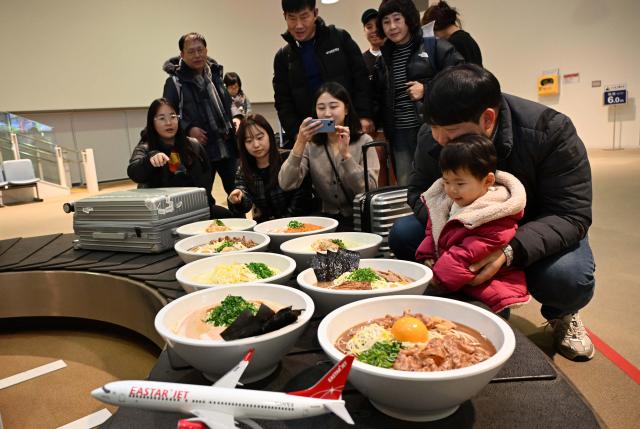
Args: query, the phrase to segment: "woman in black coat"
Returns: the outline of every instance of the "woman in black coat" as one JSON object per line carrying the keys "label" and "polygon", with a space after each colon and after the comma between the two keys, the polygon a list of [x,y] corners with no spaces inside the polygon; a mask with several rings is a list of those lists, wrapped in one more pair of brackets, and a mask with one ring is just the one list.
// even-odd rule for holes
{"label": "woman in black coat", "polygon": [[223,207],[216,206],[212,193],[212,186],[213,180],[207,154],[202,146],[194,139],[187,137],[180,125],[180,119],[176,109],[165,97],[153,101],[148,110],[146,127],[141,131],[141,140],[133,151],[127,170],[129,178],[145,188],[173,187],[196,187],[205,188],[212,218],[218,218],[231,217],[231,213]]}

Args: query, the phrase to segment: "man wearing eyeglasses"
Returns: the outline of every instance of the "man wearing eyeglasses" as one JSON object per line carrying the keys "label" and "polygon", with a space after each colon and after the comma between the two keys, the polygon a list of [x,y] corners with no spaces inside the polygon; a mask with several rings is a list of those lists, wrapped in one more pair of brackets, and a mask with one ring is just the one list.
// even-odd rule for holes
{"label": "man wearing eyeglasses", "polygon": [[172,58],[165,62],[163,69],[170,76],[165,82],[163,96],[179,107],[182,125],[187,135],[194,138],[204,146],[211,162],[213,177],[216,172],[221,176],[225,191],[229,193],[234,189],[235,173],[237,162],[237,156],[231,112],[231,101],[222,81],[223,67],[208,55],[206,39],[201,34],[193,32],[183,35],[179,40],[180,56]]}

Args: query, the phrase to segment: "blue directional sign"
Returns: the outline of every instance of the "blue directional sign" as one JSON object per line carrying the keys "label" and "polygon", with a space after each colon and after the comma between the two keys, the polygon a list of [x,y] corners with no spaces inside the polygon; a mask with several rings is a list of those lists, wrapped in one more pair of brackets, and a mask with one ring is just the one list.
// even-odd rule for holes
{"label": "blue directional sign", "polygon": [[627,90],[625,84],[618,84],[616,85],[609,85],[605,86],[604,91],[604,105],[608,105],[627,104]]}

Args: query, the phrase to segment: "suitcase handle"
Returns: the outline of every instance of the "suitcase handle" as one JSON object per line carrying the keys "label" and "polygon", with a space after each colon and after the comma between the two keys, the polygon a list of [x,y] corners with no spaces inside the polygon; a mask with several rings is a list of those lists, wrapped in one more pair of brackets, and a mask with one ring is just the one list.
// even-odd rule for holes
{"label": "suitcase handle", "polygon": [[111,233],[103,232],[93,232],[92,234],[92,238],[97,239],[106,239],[125,240],[127,236],[128,235],[124,232],[115,232]]}
{"label": "suitcase handle", "polygon": [[374,141],[369,143],[363,144],[362,149],[363,162],[365,183],[365,193],[369,193],[368,170],[368,163],[366,153],[369,148],[381,146],[385,148],[385,152],[387,164],[387,181],[389,184],[390,180],[389,150],[389,146],[387,142],[383,141]]}

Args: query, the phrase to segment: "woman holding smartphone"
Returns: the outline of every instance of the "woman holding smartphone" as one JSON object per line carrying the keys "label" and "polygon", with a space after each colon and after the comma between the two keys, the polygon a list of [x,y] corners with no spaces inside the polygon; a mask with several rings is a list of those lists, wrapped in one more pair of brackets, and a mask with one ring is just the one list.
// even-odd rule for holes
{"label": "woman holding smartphone", "polygon": [[268,121],[260,114],[251,114],[241,121],[236,135],[239,152],[240,164],[236,174],[235,183],[235,188],[228,196],[229,209],[235,214],[243,215],[253,208],[253,219],[260,222],[278,218],[297,216],[309,214],[311,206],[311,193],[309,184],[304,184],[297,189],[290,191],[284,191],[278,185],[278,175],[284,157],[279,153],[272,128]]}
{"label": "woman holding smartphone", "polygon": [[[285,190],[291,190],[300,186],[307,175],[310,175],[315,194],[322,202],[322,214],[340,220],[341,229],[349,229],[353,224],[353,200],[356,194],[363,192],[365,188],[365,177],[362,146],[373,139],[362,132],[359,118],[353,107],[348,93],[342,85],[334,82],[327,82],[318,89],[314,98],[316,118],[307,117],[302,123],[290,155],[283,165],[278,176],[280,187]],[[379,170],[379,163],[376,151],[373,149],[366,152],[368,168],[366,175],[370,189],[376,189]]]}

